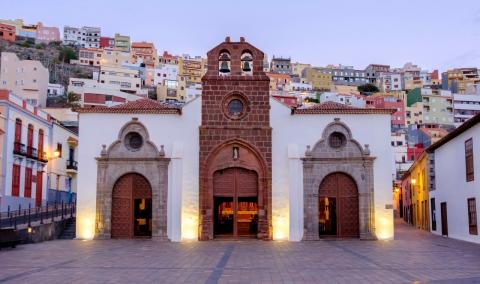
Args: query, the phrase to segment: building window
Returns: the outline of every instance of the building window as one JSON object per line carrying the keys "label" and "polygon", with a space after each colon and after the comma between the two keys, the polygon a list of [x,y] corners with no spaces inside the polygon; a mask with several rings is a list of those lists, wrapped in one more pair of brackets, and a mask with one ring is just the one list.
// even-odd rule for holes
{"label": "building window", "polygon": [[32,180],[32,168],[27,167],[25,170],[25,180],[24,193],[24,197],[29,198],[31,198]]}
{"label": "building window", "polygon": [[474,198],[469,198],[468,200],[467,198],[468,210],[469,232],[472,235],[478,235],[477,223],[476,204],[476,199]]}
{"label": "building window", "polygon": [[431,207],[430,205],[431,209],[431,214],[432,226],[432,230],[435,231],[436,231],[436,217],[435,202],[435,198],[431,198]]}
{"label": "building window", "polygon": [[21,141],[22,124],[22,120],[18,119],[16,119],[15,132],[15,142],[16,142],[20,143]]}
{"label": "building window", "polygon": [[473,151],[473,141],[471,137],[470,139],[466,140],[465,143],[465,152],[466,172],[466,181],[469,182],[474,180],[474,170]]}
{"label": "building window", "polygon": [[20,182],[20,165],[15,164],[13,165],[12,176],[12,191],[11,195],[14,196],[19,196]]}
{"label": "building window", "polygon": [[346,143],[346,138],[344,134],[339,132],[334,132],[330,135],[329,139],[329,143],[330,147],[335,148],[339,148],[343,147]]}
{"label": "building window", "polygon": [[137,151],[142,147],[143,143],[143,139],[141,135],[139,133],[135,132],[129,132],[125,137],[125,147],[131,151]]}
{"label": "building window", "polygon": [[62,145],[61,143],[57,143],[56,153],[57,151],[58,153],[58,158],[61,158],[62,156]]}

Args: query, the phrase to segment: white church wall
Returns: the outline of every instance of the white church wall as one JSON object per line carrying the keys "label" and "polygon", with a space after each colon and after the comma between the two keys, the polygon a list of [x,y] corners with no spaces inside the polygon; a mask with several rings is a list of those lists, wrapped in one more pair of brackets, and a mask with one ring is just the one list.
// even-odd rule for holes
{"label": "white church wall", "polygon": [[183,239],[197,239],[198,232],[198,197],[199,165],[198,161],[199,141],[198,133],[201,117],[201,99],[196,99],[185,105],[182,110],[182,115],[160,114],[116,114],[94,113],[81,113],[79,120],[78,176],[77,199],[77,238],[86,239],[92,239],[94,234],[96,207],[96,194],[97,166],[95,158],[99,156],[102,144],[109,145],[117,139],[121,128],[135,116],[147,129],[151,140],[160,150],[160,145],[164,145],[166,156],[172,159],[169,166],[169,181],[167,209],[169,214],[167,224],[167,231],[169,239],[173,241],[179,241]]}
{"label": "white church wall", "polygon": [[344,114],[300,115],[291,115],[291,110],[272,98],[270,102],[271,106],[272,146],[272,193],[273,233],[274,239],[288,239],[292,241],[300,241],[303,236],[303,165],[301,160],[308,145],[314,146],[316,142],[320,140],[324,128],[336,118],[345,123],[351,130],[354,139],[358,141],[361,145],[368,144],[371,152],[371,156],[376,157],[374,164],[374,191],[376,236],[380,239],[393,239],[393,209],[386,209],[386,205],[392,204],[392,187],[391,162],[393,158],[393,153],[390,143],[390,115],[348,115]]}

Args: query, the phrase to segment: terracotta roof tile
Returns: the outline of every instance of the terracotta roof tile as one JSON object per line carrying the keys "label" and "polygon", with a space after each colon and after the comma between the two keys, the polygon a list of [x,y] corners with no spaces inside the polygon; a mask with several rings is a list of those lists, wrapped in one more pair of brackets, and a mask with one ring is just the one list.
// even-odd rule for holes
{"label": "terracotta roof tile", "polygon": [[85,107],[75,110],[80,113],[134,113],[157,114],[181,114],[181,108],[173,106],[150,99],[139,99],[141,100],[132,101],[122,104],[110,107],[103,106]]}
{"label": "terracotta roof tile", "polygon": [[368,108],[370,109],[362,108],[358,108],[334,102],[325,102],[320,104],[316,104],[310,107],[292,109],[292,114],[392,114],[397,110],[391,109],[382,109]]}

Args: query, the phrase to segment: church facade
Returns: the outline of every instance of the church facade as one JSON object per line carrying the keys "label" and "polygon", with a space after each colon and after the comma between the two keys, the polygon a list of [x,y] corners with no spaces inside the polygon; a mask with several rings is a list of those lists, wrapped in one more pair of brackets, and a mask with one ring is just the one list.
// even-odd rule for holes
{"label": "church facade", "polygon": [[146,99],[111,107],[84,108],[79,110],[80,131],[77,206],[77,237],[85,239],[132,238],[149,238],[175,241],[249,238],[298,241],[327,238],[393,239],[393,219],[391,181],[393,154],[390,144],[390,109],[358,109],[334,103],[326,103],[307,108],[289,108],[269,96],[269,79],[263,71],[264,53],[241,38],[239,42],[233,42],[228,38],[207,53],[208,71],[202,79],[203,90],[201,97],[186,104],[180,109]]}

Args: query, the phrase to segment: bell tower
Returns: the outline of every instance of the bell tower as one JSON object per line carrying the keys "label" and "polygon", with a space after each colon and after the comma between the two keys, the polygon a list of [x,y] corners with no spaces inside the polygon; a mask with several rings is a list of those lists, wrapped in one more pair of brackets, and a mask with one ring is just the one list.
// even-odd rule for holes
{"label": "bell tower", "polygon": [[200,149],[200,185],[199,200],[200,204],[199,240],[209,240],[223,234],[234,237],[246,235],[260,239],[272,239],[271,168],[272,143],[270,121],[269,88],[269,79],[263,71],[264,53],[247,42],[242,36],[239,42],[231,42],[228,36],[224,41],[207,53],[208,70],[202,79],[203,90],[202,97],[202,118],[199,137]]}

